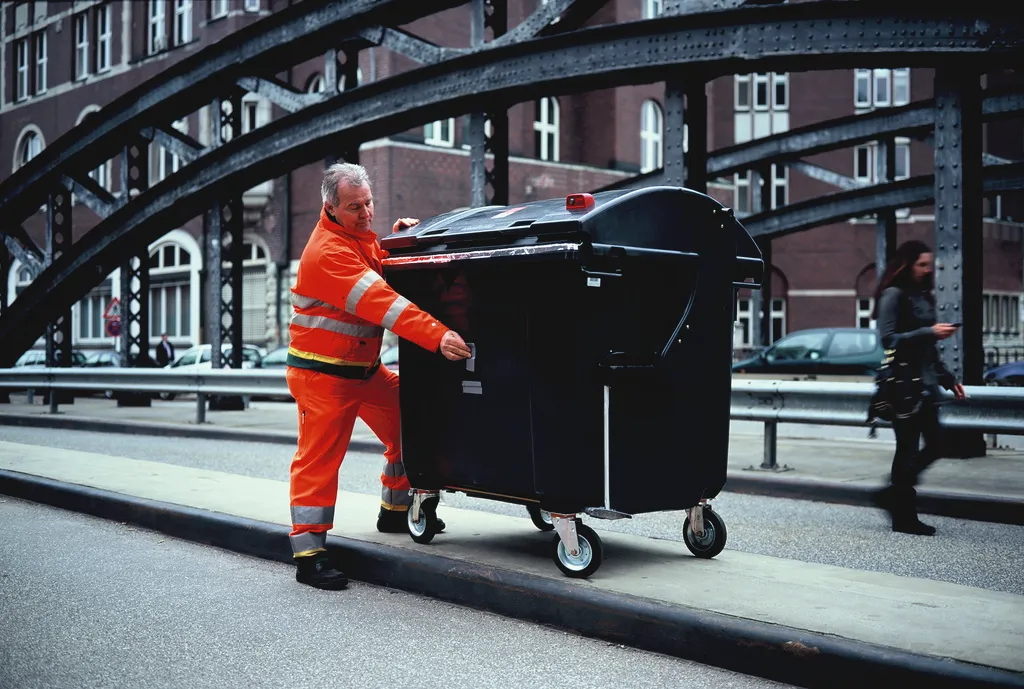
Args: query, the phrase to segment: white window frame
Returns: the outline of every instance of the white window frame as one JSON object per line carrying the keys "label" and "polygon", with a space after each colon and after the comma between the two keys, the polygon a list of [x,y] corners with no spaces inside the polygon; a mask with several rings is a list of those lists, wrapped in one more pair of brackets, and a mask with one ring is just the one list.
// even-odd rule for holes
{"label": "white window frame", "polygon": [[750,195],[751,177],[749,172],[744,173],[734,173],[734,201],[733,205],[737,214],[746,214],[751,212],[752,203]]}
{"label": "white window frame", "polygon": [[90,51],[88,12],[82,12],[74,15],[73,26],[75,45],[74,59],[75,58],[74,80],[78,81],[86,79],[89,75],[90,71]]}
{"label": "white window frame", "polygon": [[164,0],[149,0],[148,10],[147,14],[148,18],[147,55],[153,55],[163,51],[166,47],[166,27],[165,4]]}
{"label": "white window frame", "polygon": [[96,42],[97,43],[95,65],[96,73],[102,73],[110,70],[112,61],[111,56],[111,38],[112,34],[110,4],[106,3],[96,8],[95,16]]}
{"label": "white window frame", "polygon": [[[788,73],[772,73],[771,90],[770,100],[772,101],[772,111],[787,111],[789,104],[789,82]],[[783,97],[782,101],[778,98],[780,86],[782,90]]]}
{"label": "white window frame", "polygon": [[45,146],[41,136],[37,132],[30,129],[23,134],[17,146],[16,153],[17,169],[25,165],[29,161],[40,154]]}
{"label": "white window frame", "polygon": [[[150,258],[154,253],[158,255],[157,265],[149,268],[151,279],[149,291],[150,304],[150,338],[159,338],[162,332],[168,332],[170,339],[191,338],[191,303],[192,291],[195,287],[192,278],[193,273],[191,263],[196,260],[186,248],[174,241],[169,241],[152,248],[149,253]],[[167,319],[167,298],[169,294],[174,299],[175,313],[175,327],[169,329]],[[189,318],[183,318],[182,305],[184,301],[182,297],[182,288],[186,284],[189,288]],[[174,264],[168,267],[164,262],[164,252],[167,247],[174,247]],[[190,263],[182,263],[181,258],[182,251],[190,256]],[[158,312],[153,309],[155,295],[159,300],[160,307]],[[172,278],[164,281],[158,279],[164,277]],[[154,313],[159,317],[153,318]]]}
{"label": "white window frame", "polygon": [[[162,181],[169,175],[179,170],[181,166],[181,160],[177,155],[161,146],[156,146],[157,155],[155,177],[157,181]],[[175,129],[184,134],[188,134],[188,122],[186,117],[171,123]],[[167,170],[168,164],[168,155],[170,158],[170,171]]]}
{"label": "white window frame", "polygon": [[855,301],[855,316],[854,327],[863,328],[877,329],[877,321],[872,316],[874,309],[874,297],[857,297]]}
{"label": "white window frame", "polygon": [[[873,69],[872,82],[872,91],[873,105],[876,107],[890,107],[892,104],[892,70],[881,68]],[[880,85],[880,80],[884,80],[884,85]]]}
{"label": "white window frame", "polygon": [[311,78],[307,87],[307,93],[323,93],[326,87],[326,82],[322,74],[317,73]]}
{"label": "white window frame", "polygon": [[641,174],[661,168],[663,164],[663,147],[664,117],[662,109],[656,101],[649,99],[643,102],[641,110]]}
{"label": "white window frame", "polygon": [[[878,184],[886,181],[878,179],[878,145],[876,141],[854,147],[854,177],[857,181],[867,184]],[[908,179],[911,175],[911,140],[906,137],[895,137],[894,142],[896,150],[896,169],[893,176],[895,181]],[[867,157],[867,173],[860,169],[860,159],[862,155]],[[904,174],[898,174],[900,158],[903,158]]]}
{"label": "white window frame", "polygon": [[[890,80],[892,91],[892,105],[896,107],[906,105],[910,102],[911,98],[910,83],[910,68],[898,68],[892,70],[892,74]],[[896,86],[897,80],[905,83],[905,97],[897,98],[897,88]]]}
{"label": "white window frame", "polygon": [[452,148],[454,145],[454,137],[455,121],[453,117],[446,120],[440,120],[429,123],[424,127],[424,142],[428,145]]}
{"label": "white window frame", "polygon": [[[771,331],[769,334],[769,344],[776,342],[787,335],[787,300],[783,297],[773,297],[771,300],[771,319],[770,323]],[[776,337],[776,323],[779,323],[778,334]]]}
{"label": "white window frame", "polygon": [[[748,298],[739,298],[736,302],[736,310],[734,324],[734,347],[747,348],[752,346],[753,329],[752,306],[752,299]],[[737,329],[742,333],[737,337]]]}
{"label": "white window frame", "polygon": [[244,0],[244,10],[247,12],[257,12],[261,11],[261,0]]}
{"label": "white window frame", "polygon": [[[346,76],[343,72],[339,78],[338,90],[340,92],[345,90],[345,82]],[[358,87],[362,84],[363,78],[361,67],[357,67],[357,80],[356,87]]]}
{"label": "white window frame", "polygon": [[[746,112],[751,110],[752,104],[752,95],[750,74],[738,74],[734,76],[734,110],[738,112]],[[741,92],[745,93],[746,98],[746,102],[742,104],[740,96]]]}
{"label": "white window frame", "polygon": [[[540,144],[536,153],[538,159],[544,161],[559,162],[560,107],[557,99],[552,97],[544,97],[535,102],[534,131],[540,134]],[[540,113],[536,114],[537,109]]]}
{"label": "white window frame", "polygon": [[[772,164],[772,176],[771,185],[772,191],[770,204],[772,209],[779,208],[788,204],[788,168],[784,165]],[[781,206],[778,202],[780,190],[782,195],[782,201]]]}
{"label": "white window frame", "polygon": [[982,327],[984,335],[1008,337],[1018,339],[1021,335],[1021,306],[1022,294],[1015,292],[993,292],[985,291],[983,295],[983,318]]}
{"label": "white window frame", "polygon": [[[73,325],[74,341],[80,343],[104,343],[109,342],[111,338],[105,332],[105,324],[102,315],[112,297],[112,281],[109,277],[98,287],[91,291],[74,305]],[[82,332],[85,325],[86,334]]]}
{"label": "white window frame", "polygon": [[211,0],[211,6],[210,19],[217,19],[225,17],[228,15],[228,0]]}
{"label": "white window frame", "polygon": [[45,93],[47,89],[48,73],[48,58],[47,54],[48,42],[46,30],[44,29],[34,34],[34,46],[35,58],[34,62],[35,72],[34,94],[37,95]]}
{"label": "white window frame", "polygon": [[189,43],[192,39],[192,0],[174,0],[174,16],[173,39],[173,46],[177,47]]}
{"label": "white window frame", "polygon": [[[771,109],[772,97],[772,87],[770,73],[753,73],[751,94],[753,107],[754,111],[768,111]],[[764,87],[765,98],[763,104],[759,100],[759,91],[762,84]]]}
{"label": "white window frame", "polygon": [[29,42],[27,38],[23,38],[15,43],[16,75],[16,84],[15,97],[16,101],[26,100],[29,96],[29,73],[28,69],[29,59]]}
{"label": "white window frame", "polygon": [[261,114],[261,104],[258,96],[248,94],[242,98],[241,127],[241,132],[245,134],[263,125]]}
{"label": "white window frame", "polygon": [[663,4],[662,0],[644,0],[643,11],[642,15],[644,19],[652,19],[661,16],[663,9]]}
{"label": "white window frame", "polygon": [[870,108],[872,104],[873,79],[871,70],[867,69],[856,69],[854,72],[854,104],[855,108]]}

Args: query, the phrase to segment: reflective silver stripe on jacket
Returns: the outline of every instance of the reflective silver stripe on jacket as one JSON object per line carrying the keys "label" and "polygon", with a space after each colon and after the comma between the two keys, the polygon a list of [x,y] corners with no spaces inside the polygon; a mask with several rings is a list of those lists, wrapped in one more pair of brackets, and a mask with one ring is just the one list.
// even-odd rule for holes
{"label": "reflective silver stripe on jacket", "polygon": [[404,311],[410,304],[409,300],[399,295],[389,307],[382,320],[383,327],[389,330],[392,330],[398,319]]}
{"label": "reflective silver stripe on jacket", "polygon": [[300,534],[288,536],[292,548],[293,554],[305,553],[309,551],[322,550],[326,548],[326,532],[309,532]]}
{"label": "reflective silver stripe on jacket", "polygon": [[335,506],[291,506],[290,510],[292,525],[332,524],[334,518]]}
{"label": "reflective silver stripe on jacket", "polygon": [[369,325],[359,325],[342,322],[325,316],[317,316],[295,313],[290,320],[292,324],[302,327],[327,330],[336,333],[358,338],[375,338],[383,335],[383,328]]}
{"label": "reflective silver stripe on jacket", "polygon": [[368,289],[378,281],[382,280],[381,276],[371,270],[367,270],[359,280],[353,286],[347,298],[345,306],[345,310],[352,315],[356,315],[356,308],[359,302]]}
{"label": "reflective silver stripe on jacket", "polygon": [[338,311],[343,311],[335,306],[319,300],[292,292],[291,303],[297,308],[307,309],[322,306],[328,307]]}

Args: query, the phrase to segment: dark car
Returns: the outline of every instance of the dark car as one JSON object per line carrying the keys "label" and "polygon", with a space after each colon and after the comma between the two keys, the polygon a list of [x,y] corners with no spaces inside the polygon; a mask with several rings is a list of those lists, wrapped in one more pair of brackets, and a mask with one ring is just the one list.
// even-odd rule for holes
{"label": "dark car", "polygon": [[985,373],[984,378],[985,384],[999,386],[1024,386],[1024,361],[1017,361],[994,368]]}
{"label": "dark car", "polygon": [[288,350],[288,346],[282,346],[271,351],[262,358],[261,367],[266,369],[273,368],[285,368]]}
{"label": "dark car", "polygon": [[741,374],[776,374],[788,376],[873,376],[880,365],[884,355],[878,331],[873,329],[851,328],[821,328],[794,332],[780,339],[753,357],[733,364],[733,372]]}

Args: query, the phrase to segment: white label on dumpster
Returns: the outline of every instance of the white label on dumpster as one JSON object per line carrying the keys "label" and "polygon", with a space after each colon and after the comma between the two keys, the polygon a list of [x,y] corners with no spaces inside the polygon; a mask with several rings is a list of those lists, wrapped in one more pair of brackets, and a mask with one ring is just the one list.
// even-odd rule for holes
{"label": "white label on dumpster", "polygon": [[587,277],[587,287],[600,287],[601,283],[601,278],[597,277]]}

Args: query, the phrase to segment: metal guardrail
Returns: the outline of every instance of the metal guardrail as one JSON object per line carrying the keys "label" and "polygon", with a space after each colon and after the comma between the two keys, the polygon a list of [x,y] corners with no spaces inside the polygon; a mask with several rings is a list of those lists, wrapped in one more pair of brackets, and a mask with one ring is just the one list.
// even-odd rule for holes
{"label": "metal guardrail", "polygon": [[[205,421],[207,398],[211,396],[289,396],[284,370],[248,369],[215,369],[199,371],[179,371],[164,369],[141,369],[32,368],[28,369],[0,369],[0,389],[59,390],[108,390],[133,393],[197,394],[197,424]],[[777,426],[781,423],[867,427],[867,408],[875,386],[870,383],[783,381],[770,380],[732,380],[731,419],[765,423],[765,451],[762,469],[776,469]],[[951,403],[940,405],[940,423],[947,428],[980,431],[987,434],[1024,435],[1024,388],[966,386],[967,400],[954,403],[953,395],[943,390],[943,400]],[[50,395],[50,412],[57,413],[59,403],[57,395]]]}

